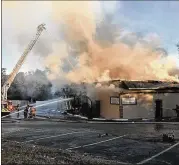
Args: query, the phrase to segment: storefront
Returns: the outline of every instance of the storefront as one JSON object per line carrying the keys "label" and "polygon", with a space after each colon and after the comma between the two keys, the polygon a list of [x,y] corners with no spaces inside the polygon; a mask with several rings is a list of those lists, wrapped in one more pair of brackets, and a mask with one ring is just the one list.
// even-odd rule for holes
{"label": "storefront", "polygon": [[[117,86],[115,90],[114,89],[102,90],[97,90],[97,98],[100,102],[100,116],[107,119],[120,119],[118,118],[131,119],[146,118],[148,119],[168,117],[173,117],[177,116],[174,110],[173,110],[179,102],[179,88],[178,84],[176,85],[171,84],[173,85],[168,84],[161,87],[156,86],[152,86],[152,84],[151,83],[151,88],[147,87],[143,88],[138,88],[137,84],[134,90],[134,88],[124,88],[124,91],[120,92],[117,92]],[[150,83],[142,82],[144,86],[148,86],[149,84]],[[141,82],[139,82],[140,84],[141,86]],[[120,88],[121,90],[121,85]]]}

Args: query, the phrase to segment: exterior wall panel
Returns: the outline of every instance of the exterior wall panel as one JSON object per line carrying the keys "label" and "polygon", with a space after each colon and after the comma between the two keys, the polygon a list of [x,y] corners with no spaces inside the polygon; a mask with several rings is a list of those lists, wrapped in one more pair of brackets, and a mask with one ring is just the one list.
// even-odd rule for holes
{"label": "exterior wall panel", "polygon": [[177,103],[179,106],[179,93],[158,93],[160,94],[152,93],[145,93],[129,94],[121,95],[119,98],[129,96],[138,98],[137,99],[137,104],[135,105],[124,105],[123,108],[123,115],[120,114],[119,105],[116,105],[110,104],[110,97],[113,96],[119,96],[119,94],[112,91],[102,91],[98,92],[98,98],[101,102],[101,108],[100,113],[101,117],[103,117],[107,119],[117,119],[122,117],[127,119],[131,119],[144,118],[151,119],[155,118],[155,101],[156,99],[160,99],[162,100],[163,108],[163,117],[176,117],[176,113],[173,110],[176,106]]}
{"label": "exterior wall panel", "polygon": [[163,117],[175,117],[177,116],[174,110],[171,109],[174,109],[176,106],[177,103],[179,106],[179,93],[165,93],[163,94],[154,94],[154,99],[157,99],[158,98],[163,100]]}
{"label": "exterior wall panel", "polygon": [[[135,97],[136,97],[137,101],[137,104],[135,105],[124,105],[123,108],[123,118],[129,119],[146,118],[154,118],[155,116],[153,100],[153,95],[151,94],[129,94],[130,96]],[[121,97],[125,97],[125,95],[121,95]]]}
{"label": "exterior wall panel", "polygon": [[[123,118],[133,119],[134,118],[147,118],[152,119],[150,118],[155,118],[155,100],[157,99],[161,99],[163,104],[163,117],[176,117],[176,115],[175,111],[171,110],[174,109],[176,106],[176,104],[179,104],[179,93],[164,93],[166,94],[160,93],[162,94],[131,94],[131,96],[136,96],[137,98],[137,105],[131,105],[123,106]],[[151,98],[152,99],[147,99],[147,98]]]}
{"label": "exterior wall panel", "polygon": [[117,93],[110,91],[99,91],[97,96],[98,96],[99,101],[100,99],[101,108],[100,112],[100,116],[107,119],[116,119],[120,118],[119,109],[119,105],[110,104],[110,97],[114,96],[119,97],[118,93]]}

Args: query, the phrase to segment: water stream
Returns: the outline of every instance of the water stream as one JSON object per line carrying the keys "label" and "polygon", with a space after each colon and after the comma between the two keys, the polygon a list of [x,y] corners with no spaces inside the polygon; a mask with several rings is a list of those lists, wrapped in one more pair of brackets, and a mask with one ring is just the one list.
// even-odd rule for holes
{"label": "water stream", "polygon": [[[42,115],[46,116],[49,115],[50,112],[50,115],[55,113],[56,114],[60,114],[58,113],[62,114],[61,113],[60,109],[58,109],[58,105],[56,104],[56,106],[54,106],[55,103],[59,103],[67,102],[73,99],[71,98],[67,98],[63,99],[61,98],[59,99],[60,98],[46,101],[40,101],[34,104],[30,104],[30,105],[35,107],[37,110],[37,115]],[[23,112],[25,107],[27,106],[25,105],[26,106],[22,106],[21,105],[20,110],[19,112],[10,113],[9,115],[6,115],[0,118],[5,118],[9,116],[13,117],[17,116],[15,114]]]}

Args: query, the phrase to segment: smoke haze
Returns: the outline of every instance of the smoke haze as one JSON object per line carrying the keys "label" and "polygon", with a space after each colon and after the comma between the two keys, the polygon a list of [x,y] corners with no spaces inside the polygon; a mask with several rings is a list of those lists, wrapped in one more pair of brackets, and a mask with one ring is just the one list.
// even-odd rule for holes
{"label": "smoke haze", "polygon": [[[43,33],[33,51],[33,55],[42,57],[41,63],[50,70],[48,77],[56,86],[71,82],[80,83],[84,81],[90,83],[115,79],[136,80],[147,80],[151,79],[158,80],[177,81],[175,75],[179,74],[175,58],[168,56],[166,51],[161,46],[160,37],[155,33],[150,33],[146,35],[140,35],[140,33],[131,32],[126,29],[121,29],[120,24],[114,24],[112,20],[115,13],[120,6],[120,3],[114,1],[113,3],[105,2],[103,6],[99,1],[70,1],[54,1],[52,2],[33,2],[33,6],[31,2],[13,2],[17,6],[13,7],[13,11],[20,11],[14,14],[20,17],[13,20],[15,28],[13,30],[13,42],[17,42],[19,50],[23,51],[23,47],[28,43],[34,33],[33,28],[44,21],[47,25],[47,31]],[[12,2],[4,2],[3,0],[3,7],[6,12],[12,7]],[[43,11],[38,12],[34,9],[40,9]],[[33,9],[34,12],[28,13]],[[5,26],[5,19],[3,24]]]}

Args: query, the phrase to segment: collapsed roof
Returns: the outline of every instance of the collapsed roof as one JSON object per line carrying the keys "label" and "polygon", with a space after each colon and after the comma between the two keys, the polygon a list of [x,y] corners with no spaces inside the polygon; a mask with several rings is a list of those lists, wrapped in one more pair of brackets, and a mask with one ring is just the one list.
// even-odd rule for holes
{"label": "collapsed roof", "polygon": [[125,89],[133,90],[134,88],[135,90],[138,89],[146,90],[145,89],[149,90],[152,89],[150,90],[154,89],[152,90],[163,89],[179,89],[179,83],[174,82],[170,82],[154,81],[124,81],[123,80],[122,85]]}
{"label": "collapsed roof", "polygon": [[151,80],[145,81],[135,81],[119,80],[112,80],[110,81],[100,82],[101,85],[108,85],[108,86],[112,84],[117,88],[121,88],[127,90],[178,90],[179,92],[179,83],[177,82],[160,81],[155,81]]}

